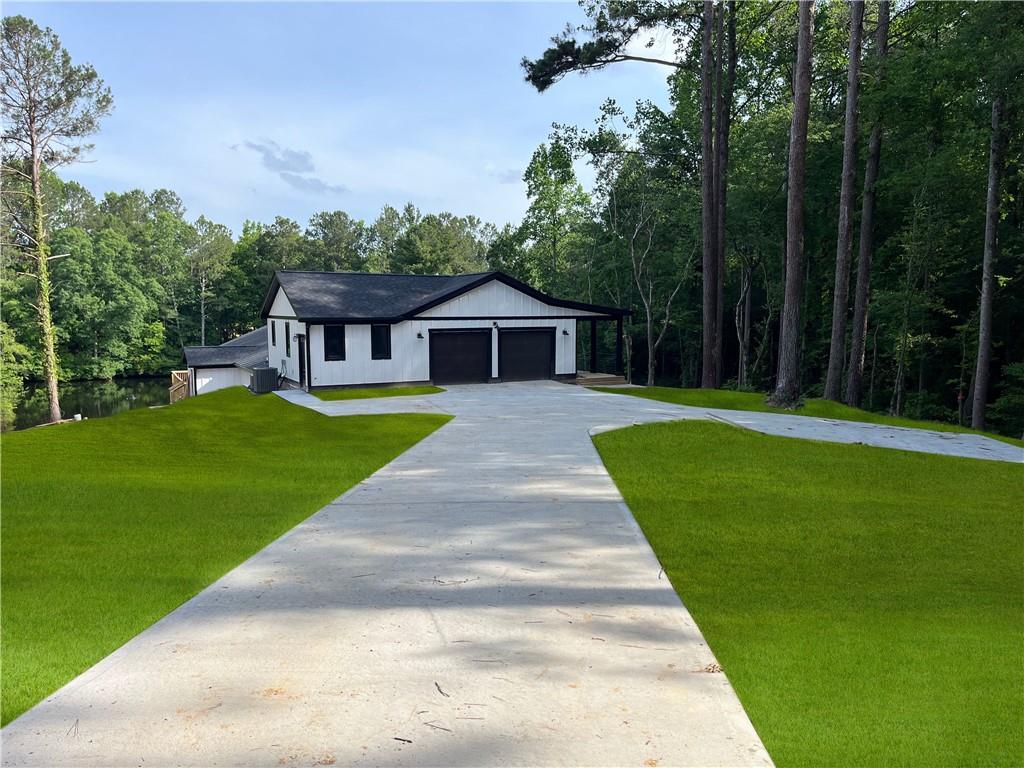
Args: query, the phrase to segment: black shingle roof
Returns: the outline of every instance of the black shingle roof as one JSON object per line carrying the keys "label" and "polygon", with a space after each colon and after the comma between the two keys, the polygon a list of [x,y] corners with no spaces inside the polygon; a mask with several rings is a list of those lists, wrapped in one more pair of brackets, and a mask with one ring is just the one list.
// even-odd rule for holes
{"label": "black shingle roof", "polygon": [[253,346],[266,348],[267,344],[267,329],[265,325],[254,330],[237,337],[226,342],[219,346]]}
{"label": "black shingle roof", "polygon": [[280,271],[276,275],[298,318],[349,318],[356,319],[397,318],[430,301],[433,297],[451,292],[480,278],[482,274],[473,274],[456,276],[423,275],[307,272]]}
{"label": "black shingle roof", "polygon": [[247,333],[218,346],[191,346],[183,348],[188,367],[230,367],[235,366],[247,368],[263,367],[267,365],[268,351],[266,326]]}
{"label": "black shingle roof", "polygon": [[616,316],[628,314],[626,310],[604,307],[557,299],[542,293],[509,276],[497,271],[450,276],[438,275],[380,274],[342,272],[316,272],[281,270],[276,272],[262,307],[261,316],[267,318],[279,287],[283,289],[299,320],[308,321],[340,320],[351,321],[397,321],[408,318],[431,307],[492,280],[498,280],[550,305]]}

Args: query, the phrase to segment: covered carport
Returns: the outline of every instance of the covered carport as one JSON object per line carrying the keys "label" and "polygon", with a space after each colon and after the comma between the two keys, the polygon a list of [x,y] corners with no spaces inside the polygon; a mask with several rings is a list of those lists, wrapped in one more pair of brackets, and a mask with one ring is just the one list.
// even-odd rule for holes
{"label": "covered carport", "polygon": [[191,346],[184,349],[188,373],[188,394],[194,396],[233,386],[249,386],[253,370],[267,367],[267,332],[264,326],[217,346]]}

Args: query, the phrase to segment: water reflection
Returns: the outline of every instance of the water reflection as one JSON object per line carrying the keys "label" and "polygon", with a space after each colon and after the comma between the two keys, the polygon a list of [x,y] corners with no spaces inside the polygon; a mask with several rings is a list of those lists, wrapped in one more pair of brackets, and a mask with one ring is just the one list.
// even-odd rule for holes
{"label": "water reflection", "polygon": [[[63,418],[70,418],[79,413],[84,417],[93,418],[105,417],[132,409],[169,404],[169,377],[154,378],[128,378],[105,381],[100,380],[67,382],[59,384],[59,396]],[[14,422],[14,429],[22,429],[44,423],[50,419],[45,385],[38,381],[27,384],[22,400],[17,405]]]}

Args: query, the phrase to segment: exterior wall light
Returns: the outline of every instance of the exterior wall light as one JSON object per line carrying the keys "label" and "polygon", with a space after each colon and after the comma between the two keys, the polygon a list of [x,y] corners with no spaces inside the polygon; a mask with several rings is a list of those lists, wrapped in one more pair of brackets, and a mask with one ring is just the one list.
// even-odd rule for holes
{"label": "exterior wall light", "polygon": [[570,335],[568,331],[568,330],[563,328],[562,331],[562,335],[564,336],[568,336]]}
{"label": "exterior wall light", "polygon": [[417,332],[416,337],[418,339],[423,339],[424,337],[422,333],[423,332]]}

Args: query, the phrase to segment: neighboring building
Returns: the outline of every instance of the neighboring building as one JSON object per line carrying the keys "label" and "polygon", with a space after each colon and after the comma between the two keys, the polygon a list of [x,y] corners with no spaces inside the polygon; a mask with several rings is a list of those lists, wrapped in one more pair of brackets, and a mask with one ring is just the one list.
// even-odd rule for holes
{"label": "neighboring building", "polygon": [[[261,356],[252,340],[257,331],[218,347],[187,348],[186,355],[198,393],[240,382],[255,362],[275,368],[284,379],[302,388],[423,383],[445,384],[577,378],[577,326],[583,320],[590,330],[591,370],[596,369],[597,321],[616,322],[615,374],[622,374],[622,319],[629,311],[553,298],[499,271],[455,276],[310,272],[283,270],[276,272],[260,312],[267,323]],[[251,356],[236,352],[231,346],[252,349]]]}
{"label": "neighboring building", "polygon": [[261,327],[219,346],[201,346],[185,347],[184,351],[189,372],[190,395],[199,395],[232,386],[249,386],[253,369],[267,368],[267,327]]}

